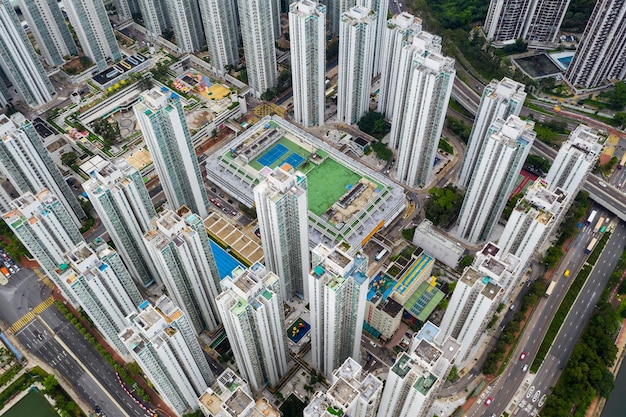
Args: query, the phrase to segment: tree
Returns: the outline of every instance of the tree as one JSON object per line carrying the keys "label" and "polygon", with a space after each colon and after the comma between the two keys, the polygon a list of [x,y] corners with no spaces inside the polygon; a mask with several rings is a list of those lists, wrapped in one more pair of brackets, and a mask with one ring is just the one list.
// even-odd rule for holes
{"label": "tree", "polygon": [[429,198],[424,206],[425,216],[437,226],[447,227],[452,221],[456,219],[461,208],[462,200],[462,193],[458,191],[454,185],[449,185],[444,188],[432,188],[429,192]]}
{"label": "tree", "polygon": [[77,161],[77,157],[76,153],[72,152],[68,152],[61,155],[61,160],[62,164],[69,167],[73,165]]}
{"label": "tree", "polygon": [[376,153],[376,156],[380,159],[385,161],[389,161],[392,157],[392,153],[390,149],[380,140],[375,142],[371,145],[372,150]]}
{"label": "tree", "polygon": [[105,143],[110,146],[114,143],[116,139],[119,139],[121,135],[118,123],[116,121],[110,122],[106,119],[97,119],[92,125],[95,133],[101,136]]}
{"label": "tree", "polygon": [[268,89],[268,90],[261,94],[260,99],[266,101],[270,101],[274,99],[276,95],[275,90],[272,88]]}
{"label": "tree", "polygon": [[131,362],[126,364],[126,370],[132,375],[141,375],[143,372],[141,368],[137,363],[138,362]]}
{"label": "tree", "polygon": [[609,107],[614,110],[622,110],[626,105],[626,82],[621,81],[616,83],[615,88],[600,95],[607,99]]}
{"label": "tree", "polygon": [[144,76],[139,80],[138,85],[138,87],[142,90],[148,90],[152,88],[154,84],[152,77],[148,76]]}
{"label": "tree", "polygon": [[390,126],[389,125],[382,114],[378,112],[374,111],[368,111],[357,123],[360,130],[378,139],[382,139],[390,130]]}
{"label": "tree", "polygon": [[459,270],[463,270],[464,268],[469,266],[473,263],[474,259],[474,255],[470,254],[468,254],[461,259],[458,264],[458,268]]}
{"label": "tree", "polygon": [[46,393],[50,394],[56,389],[59,384],[58,381],[54,375],[48,375],[42,382],[43,385]]}

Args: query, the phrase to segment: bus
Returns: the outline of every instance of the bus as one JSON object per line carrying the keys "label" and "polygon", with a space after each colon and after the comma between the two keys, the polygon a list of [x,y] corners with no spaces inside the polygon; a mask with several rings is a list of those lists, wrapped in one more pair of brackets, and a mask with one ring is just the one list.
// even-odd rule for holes
{"label": "bus", "polygon": [[620,162],[617,167],[618,169],[622,169],[623,166],[626,165],[626,152],[625,152],[620,161]]}
{"label": "bus", "polygon": [[375,259],[376,262],[379,262],[387,253],[388,252],[387,249],[382,249],[381,251],[376,254]]}
{"label": "bus", "polygon": [[590,254],[592,252],[596,245],[598,240],[597,238],[593,238],[590,242],[585,251],[586,254]]}
{"label": "bus", "polygon": [[586,221],[586,225],[590,225],[594,220],[596,215],[597,215],[597,211],[595,210],[593,210],[589,216]]}
{"label": "bus", "polygon": [[603,218],[605,217],[600,217],[600,218],[596,224],[594,228],[594,233],[597,233],[604,224],[605,219]]}
{"label": "bus", "polygon": [[555,281],[551,281],[544,295],[545,297],[549,297],[552,293],[554,289],[555,285],[556,287],[556,283]]}

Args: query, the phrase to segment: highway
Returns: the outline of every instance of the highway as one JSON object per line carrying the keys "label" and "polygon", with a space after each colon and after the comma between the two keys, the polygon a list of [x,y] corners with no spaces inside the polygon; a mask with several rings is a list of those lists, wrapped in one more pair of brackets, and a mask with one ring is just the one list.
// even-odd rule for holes
{"label": "highway", "polygon": [[23,347],[30,351],[25,356],[35,356],[55,369],[57,378],[66,380],[90,407],[99,405],[107,417],[125,416],[135,417],[146,416],[145,412],[131,400],[117,381],[114,370],[97,351],[54,306],[47,307],[30,321],[19,321],[23,315],[31,316],[41,309],[41,303],[51,298],[51,289],[40,281],[32,270],[23,268],[10,278],[8,284],[0,287],[0,316],[6,328],[17,322],[22,323],[13,329],[15,336]]}
{"label": "highway", "polygon": [[[500,415],[504,412],[519,417],[536,415],[551,387],[556,381],[584,327],[626,244],[626,227],[623,222],[618,222],[617,226],[591,274],[588,278],[537,374],[522,370],[525,364],[531,365],[551,321],[569,287],[570,282],[586,260],[584,250],[593,234],[592,226],[585,226],[581,233],[571,243],[566,254],[552,275],[557,284],[550,298],[541,299],[511,356],[510,362],[504,372],[486,388],[477,401],[465,415],[469,417]],[[566,278],[562,275],[566,269],[571,269],[570,277]],[[484,405],[488,397],[494,399],[489,406]],[[519,359],[522,352],[527,354],[523,361]],[[601,213],[602,217],[608,213]]]}
{"label": "highway", "polygon": [[[591,198],[616,215],[622,220],[626,222],[626,195],[620,190],[610,184],[601,185],[605,182],[594,175],[589,175],[582,188],[590,194]],[[474,115],[476,114],[480,100],[480,96],[473,90],[458,78],[455,78],[452,93],[452,97],[467,110]],[[535,139],[531,152],[532,153],[548,158],[552,162],[556,156],[557,151],[540,141]],[[585,122],[595,128],[607,130],[608,126],[581,115],[577,115],[583,117]],[[535,111],[524,108],[521,115],[527,115],[532,112],[537,119],[540,114]],[[533,103],[545,107],[553,106],[534,99]],[[579,123],[570,121],[567,128],[572,128]],[[560,112],[565,116],[572,117],[573,112]],[[555,117],[553,118],[562,121],[562,117]],[[542,115],[543,118],[549,119],[548,116]]]}

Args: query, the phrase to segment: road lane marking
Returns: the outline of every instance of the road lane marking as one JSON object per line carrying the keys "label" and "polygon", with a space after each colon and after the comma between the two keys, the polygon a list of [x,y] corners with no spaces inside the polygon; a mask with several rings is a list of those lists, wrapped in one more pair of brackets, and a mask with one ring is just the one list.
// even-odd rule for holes
{"label": "road lane marking", "polygon": [[19,319],[9,327],[9,330],[15,334],[23,328],[32,322],[32,321],[37,315],[41,313],[54,303],[54,299],[50,296]]}

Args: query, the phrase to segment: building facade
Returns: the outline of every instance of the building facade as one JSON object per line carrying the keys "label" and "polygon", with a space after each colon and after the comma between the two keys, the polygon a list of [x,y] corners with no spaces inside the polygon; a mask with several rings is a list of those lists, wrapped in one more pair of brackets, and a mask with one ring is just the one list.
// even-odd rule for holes
{"label": "building facade", "polygon": [[277,69],[275,47],[275,22],[278,18],[275,0],[237,0],[241,31],[249,85],[254,91],[257,98],[269,90],[274,88],[277,83]]}
{"label": "building facade", "polygon": [[86,216],[80,204],[70,189],[58,168],[53,161],[45,146],[41,137],[37,132],[32,123],[20,113],[14,113],[9,120],[5,115],[0,115],[0,162],[3,166],[0,170],[6,174],[17,192],[21,194],[28,191],[35,194],[46,188],[59,199],[68,212],[73,223],[79,227]]}
{"label": "building facade", "polygon": [[309,301],[310,305],[312,365],[330,379],[333,370],[337,368],[349,357],[360,361],[360,347],[368,284],[368,279],[365,273],[367,269],[367,259],[361,255],[352,258],[336,247],[331,250],[320,243],[312,252],[312,269],[309,274]]}
{"label": "building facade", "polygon": [[573,200],[584,183],[589,174],[594,168],[601,153],[603,148],[597,131],[585,125],[580,124],[575,130],[571,132],[567,141],[562,145],[553,162],[549,171],[546,176],[546,180],[549,190],[554,192],[557,188],[561,188],[567,195],[570,200]]}
{"label": "building facade", "polygon": [[64,2],[64,5],[70,22],[75,31],[81,47],[86,56],[90,58],[100,71],[106,70],[110,62],[115,62],[122,59],[121,53],[104,5],[103,0],[69,0]]}
{"label": "building facade", "polygon": [[199,409],[198,399],[215,380],[208,363],[191,324],[184,313],[166,296],[162,296],[152,305],[146,301],[139,306],[139,311],[128,316],[129,327],[120,332],[119,337],[142,370],[153,384],[163,399],[179,417],[191,410]]}
{"label": "building facade", "polygon": [[219,276],[204,224],[199,216],[191,212],[185,207],[181,207],[176,212],[169,210],[164,210],[154,222],[154,227],[145,234],[144,238],[152,259],[171,298],[185,313],[197,333],[205,331],[214,332],[220,322],[215,299],[219,293]]}
{"label": "building facade", "polygon": [[613,81],[626,80],[626,28],[624,24],[626,20],[626,3],[620,0],[602,0],[597,2],[582,36],[581,41],[564,77],[572,87],[582,90],[610,85]]}
{"label": "building facade", "polygon": [[568,7],[570,0],[491,0],[484,27],[486,38],[497,46],[503,46],[515,43],[516,39],[522,39],[534,46],[544,46],[555,43],[562,22]]}
{"label": "building facade", "polygon": [[78,55],[78,50],[56,0],[19,0],[18,3],[20,8],[39,47],[41,54],[49,66],[54,67],[63,65],[67,57]]}
{"label": "building facade", "polygon": [[129,352],[117,335],[126,327],[125,317],[134,312],[143,300],[128,271],[115,251],[105,245],[95,251],[88,247],[85,242],[81,242],[72,250],[66,254],[66,264],[61,266],[60,278],[65,281],[69,291],[74,294],[80,305],[101,333],[107,340],[122,356],[128,358]]}
{"label": "building facade", "polygon": [[412,35],[419,35],[422,31],[422,20],[406,12],[402,12],[388,20],[382,32],[381,55],[381,69],[380,86],[377,111],[383,114],[389,119],[393,116],[395,99],[398,95],[398,89],[406,85],[410,67],[410,61],[411,53],[404,47],[411,44]]}
{"label": "building facade", "polygon": [[13,210],[3,214],[2,218],[59,289],[74,306],[78,305],[76,297],[67,290],[65,283],[58,275],[60,265],[65,263],[64,254],[72,249],[82,241],[82,235],[72,220],[70,215],[58,198],[46,189],[35,195],[27,191],[11,203]]}
{"label": "building facade", "polygon": [[324,417],[329,415],[344,415],[352,417],[375,417],[381,397],[383,384],[381,380],[367,371],[363,370],[359,363],[349,356],[340,366],[332,372],[332,384],[326,392],[317,391],[303,412],[303,417]]}
{"label": "building facade", "polygon": [[280,380],[287,372],[287,347],[285,339],[285,319],[279,279],[277,275],[267,270],[263,265],[256,263],[246,270],[238,268],[222,281],[223,292],[216,299],[224,327],[234,354],[236,363],[241,375],[250,385],[252,391],[258,392],[267,385],[276,386]]}
{"label": "building facade", "polygon": [[144,23],[144,25],[147,30],[149,37],[155,38],[161,35],[166,28],[170,25],[166,7],[163,3],[163,0],[138,0],[138,4]]}
{"label": "building facade", "polygon": [[499,81],[493,80],[484,88],[483,93],[472,128],[459,177],[459,185],[466,188],[472,178],[481,149],[486,139],[489,128],[496,119],[500,118],[505,120],[511,115],[519,116],[526,96],[524,85],[506,77]]}
{"label": "building facade", "polygon": [[458,218],[458,237],[474,243],[487,240],[498,221],[513,190],[518,176],[536,136],[533,130],[535,122],[527,121],[522,121],[519,117],[511,115],[507,120],[498,119],[492,124],[487,133],[487,138],[481,149],[474,172],[469,184]]}
{"label": "building facade", "polygon": [[204,219],[207,215],[208,199],[201,176],[197,158],[192,143],[183,108],[178,95],[172,92],[154,88],[142,95],[139,103],[134,106],[134,111],[152,158],[170,208],[187,207],[193,212],[198,214]]}
{"label": "building facade", "polygon": [[239,35],[237,23],[236,4],[234,0],[199,0],[199,5],[203,23],[211,64],[216,72],[222,75],[226,74],[226,67],[239,65],[240,61],[238,49],[239,39]]}
{"label": "building facade", "polygon": [[441,38],[423,31],[411,37],[411,45],[403,47],[401,64],[394,70],[386,72],[385,76],[398,79],[404,84],[397,85],[389,146],[398,153],[395,174],[397,180],[410,187],[424,188],[432,181],[435,158],[455,77],[454,60],[441,54]]}
{"label": "building facade", "polygon": [[38,107],[52,100],[55,93],[54,89],[41,63],[21,24],[10,0],[1,0],[0,5],[0,68],[22,100],[30,107]]}
{"label": "building facade", "polygon": [[337,122],[351,124],[355,123],[369,111],[370,95],[376,34],[377,15],[375,11],[361,6],[355,6],[345,12],[341,15],[339,45],[337,92]]}
{"label": "building facade", "polygon": [[329,32],[331,36],[336,36],[340,34],[340,25],[342,14],[357,5],[356,0],[325,0],[324,3],[327,8],[328,19],[329,25],[328,23]]}
{"label": "building facade", "polygon": [[399,353],[397,358],[389,372],[378,411],[377,417],[422,417],[426,416],[437,396],[438,390],[445,381],[458,353],[459,345],[457,341],[449,336],[442,338],[442,342],[437,342],[436,339],[440,332],[439,328],[428,321],[419,332],[415,334],[411,346],[408,351]]}
{"label": "building facade", "polygon": [[91,173],[92,178],[83,184],[83,188],[87,194],[94,208],[134,279],[146,288],[154,282],[161,283],[159,273],[151,260],[148,250],[143,240],[143,235],[150,229],[152,219],[156,216],[156,212],[144,183],[141,174],[124,160],[119,159],[102,167],[99,171]]}
{"label": "building facade", "polygon": [[273,170],[267,167],[261,170],[259,178],[260,182],[254,189],[254,196],[266,267],[280,277],[281,293],[283,300],[288,300],[297,295],[308,299],[307,283],[310,266],[309,261],[307,180],[305,175],[298,171],[294,172],[287,172],[284,167],[277,167]]}
{"label": "building facade", "polygon": [[198,4],[198,0],[164,0],[169,18],[169,21],[173,29],[179,53],[190,53],[198,51],[205,42],[205,37]]}
{"label": "building facade", "polygon": [[307,127],[320,125],[324,123],[325,100],[325,71],[326,7],[314,1],[306,0],[301,0],[290,4],[289,17],[293,94],[294,116],[295,121]]}
{"label": "building facade", "polygon": [[543,180],[537,180],[527,191],[523,198],[519,200],[507,222],[502,235],[499,241],[499,245],[504,253],[511,253],[520,259],[522,264],[526,264],[540,247],[548,242],[552,232],[564,213],[563,208],[567,205],[568,195],[558,187],[554,192],[548,191],[548,184]]}

